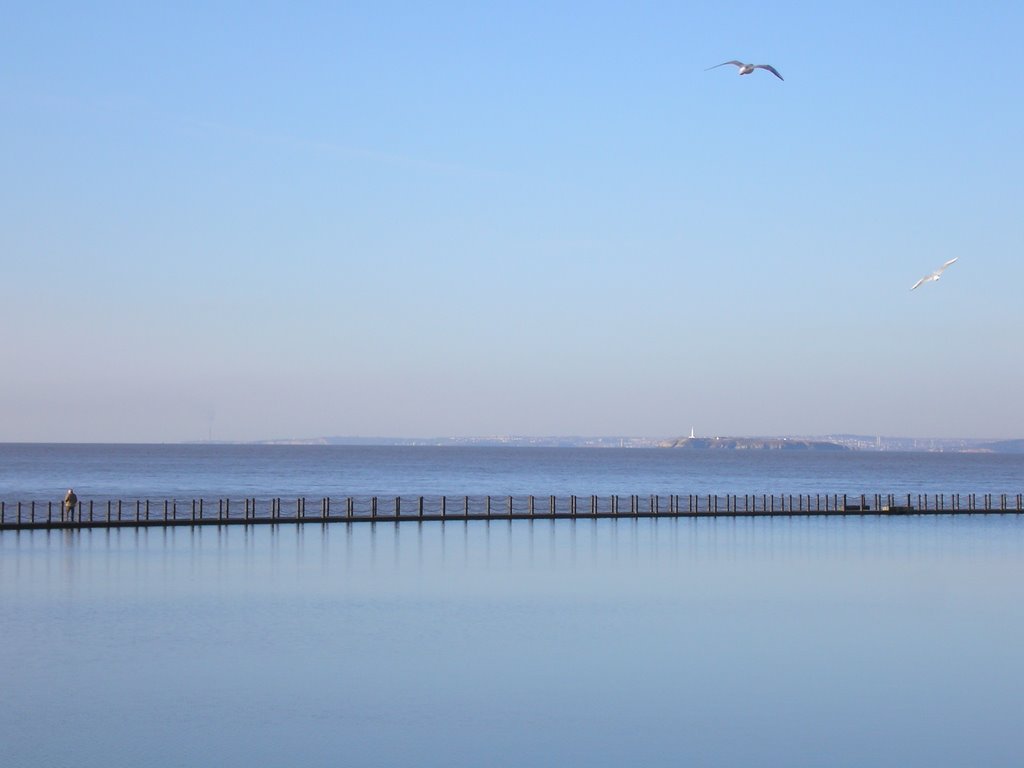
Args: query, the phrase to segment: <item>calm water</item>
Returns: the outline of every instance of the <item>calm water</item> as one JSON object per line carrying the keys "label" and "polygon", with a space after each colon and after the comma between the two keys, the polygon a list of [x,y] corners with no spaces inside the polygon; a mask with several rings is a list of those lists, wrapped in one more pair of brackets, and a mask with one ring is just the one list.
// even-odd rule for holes
{"label": "calm water", "polygon": [[1015,516],[957,518],[734,519],[424,524],[0,534],[0,691],[0,764],[7,766],[496,765],[869,765],[904,766],[1018,765],[1024,741],[1017,723],[1024,704],[1024,579],[1024,524]]}
{"label": "calm water", "polygon": [[9,502],[62,499],[67,487],[74,487],[80,498],[150,498],[342,496],[363,494],[458,495],[596,494],[819,493],[1014,493],[1024,492],[1024,455],[828,452],[691,452],[666,449],[615,449],[287,446],[110,445],[0,445],[0,498]]}
{"label": "calm water", "polygon": [[[1018,766],[1024,741],[1017,723],[1024,706],[1024,517],[1008,516],[534,521],[0,533],[0,766],[310,766],[649,765]],[[1011,493],[1021,488],[1021,460],[1015,457],[869,454],[692,458],[669,451],[438,449],[4,446],[0,496],[49,495],[73,482],[82,494],[174,494],[270,492],[481,492],[679,490],[678,483],[737,483],[739,492],[783,482],[794,491],[836,483],[921,483],[921,489]]]}

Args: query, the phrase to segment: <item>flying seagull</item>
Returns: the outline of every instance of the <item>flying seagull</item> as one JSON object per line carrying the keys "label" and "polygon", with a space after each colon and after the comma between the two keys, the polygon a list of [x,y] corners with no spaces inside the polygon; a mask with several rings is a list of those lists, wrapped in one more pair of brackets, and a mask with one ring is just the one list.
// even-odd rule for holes
{"label": "flying seagull", "polygon": [[769,71],[781,80],[785,80],[773,66],[766,64],[751,64],[742,62],[735,60],[731,60],[715,66],[707,68],[705,71],[730,64],[738,67],[738,74],[742,76],[750,74],[756,69],[763,69]]}
{"label": "flying seagull", "polygon": [[921,278],[912,286],[911,291],[926,283],[939,280],[942,275],[943,271],[956,261],[957,261],[958,257],[954,257],[954,258],[946,262],[937,270]]}

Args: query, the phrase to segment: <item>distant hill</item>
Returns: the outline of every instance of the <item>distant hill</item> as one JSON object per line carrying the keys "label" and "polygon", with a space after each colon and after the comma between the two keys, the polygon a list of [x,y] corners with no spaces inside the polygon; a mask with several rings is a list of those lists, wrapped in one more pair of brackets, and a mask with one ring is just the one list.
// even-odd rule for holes
{"label": "distant hill", "polygon": [[692,438],[686,437],[667,442],[669,447],[690,450],[728,450],[735,451],[742,450],[823,451],[844,451],[849,450],[846,446],[833,442],[791,438]]}
{"label": "distant hill", "polygon": [[[1014,454],[1024,454],[1024,439],[995,440],[972,438],[922,438],[841,434],[764,437],[669,438],[661,437],[597,436],[538,436],[516,435],[416,437],[325,436],[308,438],[292,438],[254,441],[259,444],[283,445],[413,446],[528,447],[617,448],[674,448],[693,450],[859,451],[956,452]],[[235,444],[239,441],[199,441]]]}

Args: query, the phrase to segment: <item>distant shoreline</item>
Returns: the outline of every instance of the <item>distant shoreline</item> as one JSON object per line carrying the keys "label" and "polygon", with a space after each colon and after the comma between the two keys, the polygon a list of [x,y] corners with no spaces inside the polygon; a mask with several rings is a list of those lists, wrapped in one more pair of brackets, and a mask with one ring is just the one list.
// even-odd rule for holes
{"label": "distant shoreline", "polygon": [[343,436],[242,440],[122,441],[0,441],[1,446],[91,445],[138,446],[234,446],[443,447],[549,448],[628,449],[669,449],[693,451],[760,451],[897,452],[981,454],[1024,454],[1024,439],[940,438],[919,438],[849,435],[808,436],[644,437],[606,436],[595,437],[573,436],[509,436],[442,437],[422,438]]}
{"label": "distant shoreline", "polygon": [[591,437],[577,436],[498,436],[407,438],[343,436],[245,441],[188,441],[186,444],[366,446],[480,447],[605,448],[666,448],[703,451],[744,450],[899,452],[944,452],[994,454],[1011,454],[1024,453],[1024,439],[934,438],[890,437],[842,434],[823,436],[753,436],[679,437],[675,438],[608,436]]}

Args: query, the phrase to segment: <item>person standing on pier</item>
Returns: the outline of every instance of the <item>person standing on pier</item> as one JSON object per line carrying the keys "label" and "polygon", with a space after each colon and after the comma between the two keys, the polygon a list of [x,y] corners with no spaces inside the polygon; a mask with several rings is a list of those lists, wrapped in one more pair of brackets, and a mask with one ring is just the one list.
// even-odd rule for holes
{"label": "person standing on pier", "polygon": [[79,500],[73,489],[69,488],[64,500],[64,508],[67,514],[67,520],[73,522],[74,520],[74,513]]}

